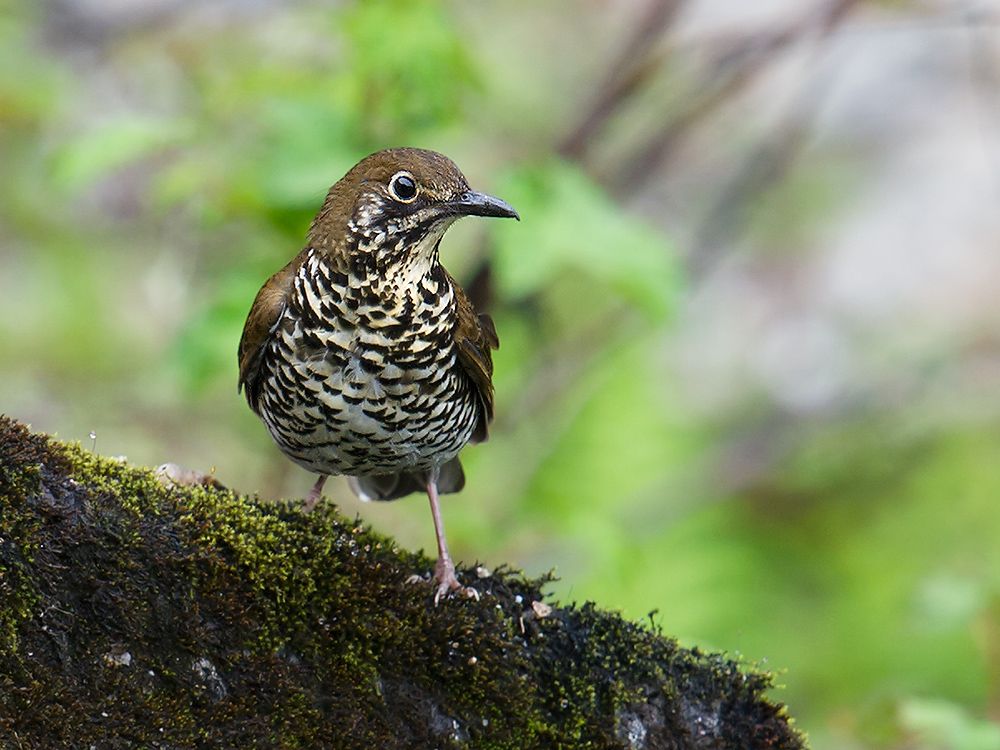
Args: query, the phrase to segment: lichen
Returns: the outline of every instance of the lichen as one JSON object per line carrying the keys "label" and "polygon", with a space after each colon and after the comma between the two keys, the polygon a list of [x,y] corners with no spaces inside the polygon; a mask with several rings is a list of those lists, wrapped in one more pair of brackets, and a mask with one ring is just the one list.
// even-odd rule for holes
{"label": "lichen", "polygon": [[216,487],[166,488],[150,472],[33,434],[9,419],[0,418],[0,744],[25,748],[82,747],[417,747],[518,748],[803,747],[782,709],[765,698],[771,679],[726,659],[679,648],[675,640],[588,605],[555,609],[540,605],[543,583],[503,569],[481,579],[468,570],[461,575],[480,591],[481,601],[456,596],[434,607],[432,586],[407,582],[412,574],[430,571],[432,560],[408,552],[329,505],[305,515],[299,501],[267,502]]}

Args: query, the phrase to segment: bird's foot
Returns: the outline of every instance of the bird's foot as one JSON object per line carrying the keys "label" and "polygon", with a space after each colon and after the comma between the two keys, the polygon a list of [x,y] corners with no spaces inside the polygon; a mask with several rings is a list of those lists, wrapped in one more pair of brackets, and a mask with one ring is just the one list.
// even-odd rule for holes
{"label": "bird's foot", "polygon": [[450,557],[440,557],[436,563],[432,580],[438,580],[438,585],[434,599],[435,606],[437,605],[441,597],[451,590],[464,594],[470,598],[474,598],[478,601],[480,597],[476,589],[469,587],[463,587],[457,578],[455,567]]}
{"label": "bird's foot", "polygon": [[470,598],[474,598],[478,601],[480,596],[477,590],[471,587],[465,587],[458,581],[454,564],[449,556],[441,556],[436,562],[432,579],[438,581],[438,586],[434,598],[435,607],[437,605],[441,597],[451,590],[464,594]]}

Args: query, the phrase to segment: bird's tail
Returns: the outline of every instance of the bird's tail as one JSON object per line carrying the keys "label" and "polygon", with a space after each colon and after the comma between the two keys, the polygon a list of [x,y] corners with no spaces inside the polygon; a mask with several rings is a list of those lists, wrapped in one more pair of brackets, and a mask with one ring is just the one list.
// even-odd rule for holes
{"label": "bird's tail", "polygon": [[[427,490],[427,471],[418,470],[416,471],[403,471],[391,474],[359,477],[348,477],[349,486],[361,501],[391,501],[415,492],[422,492]],[[442,494],[459,492],[465,485],[465,476],[459,458],[455,457],[441,466],[437,484],[438,493]]]}

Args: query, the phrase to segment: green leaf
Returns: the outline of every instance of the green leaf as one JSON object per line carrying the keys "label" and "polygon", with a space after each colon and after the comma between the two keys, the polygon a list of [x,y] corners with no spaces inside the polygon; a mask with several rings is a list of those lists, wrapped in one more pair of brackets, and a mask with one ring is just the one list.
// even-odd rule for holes
{"label": "green leaf", "polygon": [[995,750],[1000,747],[1000,725],[989,721],[970,717],[960,705],[941,699],[927,699],[912,697],[902,702],[899,709],[899,719],[903,729],[916,735],[922,745],[950,750]]}
{"label": "green leaf", "polygon": [[57,185],[69,190],[77,190],[106,175],[140,158],[157,153],[178,142],[188,133],[189,129],[180,120],[166,121],[132,114],[118,116],[89,131],[70,139],[56,152],[52,166],[54,180]]}
{"label": "green leaf", "polygon": [[61,85],[64,81],[62,72],[51,58],[38,52],[33,37],[34,30],[30,24],[31,16],[38,12],[34,7],[15,7],[9,8],[0,8],[0,126],[28,126],[46,117],[57,104],[59,96],[64,93]]}
{"label": "green leaf", "polygon": [[401,135],[449,124],[458,120],[465,91],[477,82],[471,58],[457,27],[441,3],[427,0],[370,0],[354,4],[344,18],[343,28],[351,48],[350,81],[354,88],[354,103],[357,110],[364,113],[366,124],[373,137],[395,142]]}
{"label": "green leaf", "polygon": [[511,222],[496,227],[497,248],[496,269],[499,287],[511,297],[521,298],[537,293],[571,269],[606,283],[631,303],[657,318],[667,313],[680,285],[680,277],[674,252],[662,233],[642,219],[619,206],[578,168],[562,161],[552,161],[543,165],[526,167],[512,174],[497,187],[498,194],[518,209],[522,220],[518,225]]}
{"label": "green leaf", "polygon": [[259,167],[259,184],[265,203],[271,208],[294,209],[316,211],[330,186],[364,155],[351,147],[352,140],[350,116],[344,109],[310,98],[295,99],[273,98],[266,103],[264,122],[269,142]]}

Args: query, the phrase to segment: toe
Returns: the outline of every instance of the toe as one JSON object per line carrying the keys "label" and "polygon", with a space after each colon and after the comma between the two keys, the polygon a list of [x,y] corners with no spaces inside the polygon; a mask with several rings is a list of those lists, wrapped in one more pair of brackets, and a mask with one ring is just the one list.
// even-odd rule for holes
{"label": "toe", "polygon": [[449,557],[439,558],[435,566],[433,578],[439,584],[436,591],[434,601],[436,606],[443,596],[451,590],[462,593],[471,598],[479,599],[479,595],[477,591],[470,587],[463,587],[457,577],[454,565]]}

